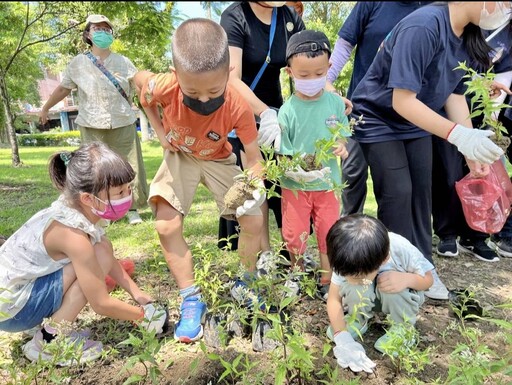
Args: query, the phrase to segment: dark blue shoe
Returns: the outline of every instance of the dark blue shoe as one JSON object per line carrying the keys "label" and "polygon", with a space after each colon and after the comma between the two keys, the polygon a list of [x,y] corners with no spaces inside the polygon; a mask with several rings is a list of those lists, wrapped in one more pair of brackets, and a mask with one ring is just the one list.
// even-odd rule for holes
{"label": "dark blue shoe", "polygon": [[203,328],[202,324],[204,316],[206,312],[206,305],[196,296],[186,298],[182,303],[180,310],[181,315],[180,319],[175,328],[174,335],[175,339],[185,343],[190,343],[199,340],[203,335]]}

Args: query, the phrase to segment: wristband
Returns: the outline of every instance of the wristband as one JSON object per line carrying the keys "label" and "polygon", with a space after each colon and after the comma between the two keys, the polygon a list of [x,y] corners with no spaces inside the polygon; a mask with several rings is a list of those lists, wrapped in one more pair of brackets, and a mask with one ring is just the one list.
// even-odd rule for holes
{"label": "wristband", "polygon": [[457,124],[456,122],[450,129],[448,132],[447,137],[446,135],[446,139],[447,141],[449,137],[454,128],[458,125]]}

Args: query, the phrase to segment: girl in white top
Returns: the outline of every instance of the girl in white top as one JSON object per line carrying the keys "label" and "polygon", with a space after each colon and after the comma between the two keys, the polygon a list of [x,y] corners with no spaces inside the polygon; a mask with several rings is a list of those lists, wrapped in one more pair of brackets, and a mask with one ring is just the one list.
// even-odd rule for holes
{"label": "girl in white top", "polygon": [[[125,271],[114,256],[112,245],[98,222],[102,219],[116,220],[124,216],[131,206],[132,194],[130,186],[135,174],[129,163],[100,142],[92,142],[72,152],[60,152],[50,158],[49,171],[53,184],[63,193],[51,206],[36,213],[0,247],[0,330],[16,332],[36,327],[44,321],[44,325],[23,348],[25,355],[33,361],[38,359],[51,360],[53,355],[44,350],[45,345],[54,340],[63,321],[73,322],[88,302],[96,313],[112,318],[135,321],[150,330],[161,332],[167,321],[166,310],[153,306],[151,296],[141,290]],[[61,332],[70,343],[81,348],[81,362],[92,360],[101,355],[102,346],[100,342],[86,340],[83,334],[72,332]],[[107,274],[117,281],[122,288],[128,292],[139,306],[132,305],[109,295],[105,282]],[[71,362],[58,362],[65,365]]]}

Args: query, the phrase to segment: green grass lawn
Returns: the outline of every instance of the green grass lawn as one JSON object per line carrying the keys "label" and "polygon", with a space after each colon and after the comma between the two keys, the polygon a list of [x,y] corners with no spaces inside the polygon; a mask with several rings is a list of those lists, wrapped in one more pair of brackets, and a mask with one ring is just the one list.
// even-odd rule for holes
{"label": "green grass lawn", "polygon": [[[55,147],[20,147],[20,156],[24,165],[15,169],[11,165],[11,151],[7,148],[0,148],[0,235],[7,237],[11,235],[27,220],[38,211],[50,205],[58,196],[58,191],[52,186],[48,174],[48,159],[54,153],[63,149]],[[152,255],[159,252],[158,238],[153,225],[153,216],[150,209],[141,210],[141,216],[144,220],[143,224],[133,227],[128,225],[124,218],[114,225],[108,227],[107,233],[116,248],[117,253],[121,256],[140,255]],[[184,235],[191,244],[198,241],[215,243],[217,239],[218,223],[218,210],[211,194],[204,186],[200,184],[190,214],[185,218]],[[156,172],[162,160],[162,150],[158,141],[151,141],[142,144],[143,155],[149,184]],[[371,180],[367,182],[369,192],[366,204],[366,211],[371,215],[376,215],[376,205],[373,195]],[[271,238],[277,241],[278,237],[275,221],[271,220]]]}

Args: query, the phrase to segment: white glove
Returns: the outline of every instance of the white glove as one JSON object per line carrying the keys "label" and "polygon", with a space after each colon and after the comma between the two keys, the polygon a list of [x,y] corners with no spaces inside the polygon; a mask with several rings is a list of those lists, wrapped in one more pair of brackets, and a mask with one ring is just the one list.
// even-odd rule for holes
{"label": "white glove", "polygon": [[[266,191],[263,180],[259,179],[258,183],[257,181],[258,187],[252,192],[253,199],[246,199],[242,206],[237,207],[236,212],[236,216],[237,218],[241,216],[245,215],[258,208],[263,204],[266,198]],[[233,178],[236,179],[237,177]]]}
{"label": "white glove", "polygon": [[144,314],[144,318],[140,325],[149,331],[154,331],[158,334],[162,333],[164,327],[168,321],[168,314],[165,309],[165,308],[160,305],[154,305],[152,302],[143,306]]}
{"label": "white glove", "polygon": [[276,151],[279,151],[281,142],[281,129],[278,122],[277,116],[277,112],[273,109],[270,108],[263,111],[260,115],[260,123],[258,133],[258,145],[261,146],[265,145],[270,146],[274,141],[274,147]]}
{"label": "white glove", "polygon": [[463,155],[470,160],[472,160],[487,164],[490,164],[497,160],[503,154],[503,150],[495,144],[488,138],[494,134],[492,131],[467,128],[459,124],[457,124],[452,130],[447,139],[450,143],[454,144]]}
{"label": "white glove", "polygon": [[325,167],[319,170],[306,171],[299,166],[297,171],[286,171],[285,176],[299,183],[305,183],[312,182],[318,179],[325,180],[331,172],[330,167]]}
{"label": "white glove", "polygon": [[350,368],[352,371],[357,372],[364,371],[371,374],[376,365],[375,363],[366,356],[364,349],[360,343],[354,341],[353,337],[347,331],[343,331],[334,336],[334,341],[336,345],[333,350],[338,364],[343,368]]}

